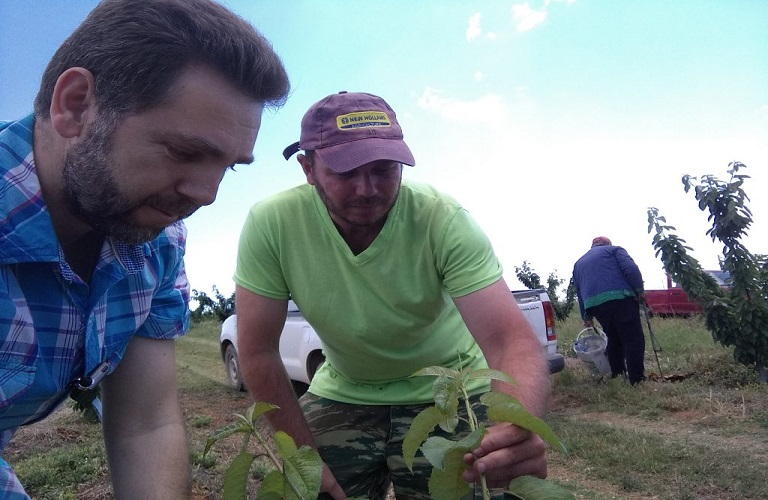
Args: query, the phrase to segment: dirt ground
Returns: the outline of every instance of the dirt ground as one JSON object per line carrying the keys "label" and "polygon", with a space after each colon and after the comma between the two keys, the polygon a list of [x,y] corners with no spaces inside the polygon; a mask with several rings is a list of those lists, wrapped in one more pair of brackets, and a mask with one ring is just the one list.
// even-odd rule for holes
{"label": "dirt ground", "polygon": [[[235,413],[244,414],[250,403],[246,394],[223,390],[210,393],[204,398],[182,391],[180,397],[187,424],[191,454],[196,457],[202,453],[206,440],[217,429],[235,421]],[[98,431],[94,424],[81,423],[82,419],[67,408],[63,408],[44,421],[19,431],[6,451],[6,457],[11,464],[15,458],[34,454],[35,450],[52,449],[71,443],[84,441],[86,437]],[[223,472],[234,457],[239,453],[242,442],[239,437],[234,436],[215,444],[212,451],[216,458],[216,464],[208,468],[198,465],[193,466],[193,491],[192,500],[222,500]],[[77,500],[109,500],[114,498],[106,469],[77,488]],[[610,498],[616,492],[614,487],[595,482],[589,488],[596,492],[601,490],[609,496],[601,498]],[[566,478],[575,473],[564,468],[555,466],[550,468],[550,475]],[[255,498],[257,483],[253,480],[249,490],[249,498]],[[629,497],[625,494],[614,498],[643,498],[639,497]],[[395,499],[391,493],[389,499]]]}
{"label": "dirt ground", "polygon": [[[236,413],[243,414],[251,403],[247,395],[230,390],[222,385],[211,390],[180,391],[181,404],[185,415],[193,460],[193,500],[222,500],[223,473],[240,450],[243,438],[234,436],[215,444],[212,451],[216,461],[203,466],[200,458],[207,439],[218,429],[234,421]],[[65,407],[43,422],[20,430],[6,450],[4,457],[11,465],[16,460],[63,446],[88,441],[100,432],[96,425],[83,423],[81,417]],[[696,429],[711,419],[733,418],[729,415],[690,411],[674,413],[672,418],[650,422],[644,418],[608,413],[588,413],[576,406],[570,407],[566,401],[559,401],[556,395],[552,405],[573,418],[602,422],[610,426],[629,429],[637,429],[652,426],[654,433],[666,436],[696,436]],[[623,490],[619,486],[591,477],[586,466],[573,459],[566,460],[552,451],[548,475],[565,483],[576,484],[591,493],[576,498],[641,500],[656,497]],[[720,437],[708,434],[706,439],[715,446],[730,449],[737,446],[753,454],[753,458],[761,462],[768,460],[767,448],[755,442],[768,443],[768,436],[732,436]],[[113,499],[107,470],[104,466],[101,471],[79,486],[76,495],[77,500]],[[708,495],[701,492],[689,498],[713,500],[724,498],[721,490]],[[257,484],[254,479],[249,486],[249,498],[255,498]],[[60,496],[45,496],[38,500],[58,498]]]}

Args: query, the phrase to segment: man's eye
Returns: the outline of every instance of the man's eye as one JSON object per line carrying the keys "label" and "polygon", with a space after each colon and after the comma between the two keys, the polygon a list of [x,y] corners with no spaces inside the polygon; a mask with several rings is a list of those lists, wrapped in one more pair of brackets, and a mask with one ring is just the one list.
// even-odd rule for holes
{"label": "man's eye", "polygon": [[182,161],[191,161],[195,160],[198,156],[198,154],[194,152],[186,151],[174,148],[168,148],[170,155],[177,160]]}

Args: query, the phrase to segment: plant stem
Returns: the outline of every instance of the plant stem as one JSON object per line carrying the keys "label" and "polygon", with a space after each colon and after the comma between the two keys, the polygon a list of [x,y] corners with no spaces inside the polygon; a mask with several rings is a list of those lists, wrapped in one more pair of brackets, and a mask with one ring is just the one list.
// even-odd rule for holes
{"label": "plant stem", "polygon": [[[471,432],[474,432],[478,426],[477,419],[476,415],[472,409],[469,398],[463,383],[461,389],[468,417],[469,424]],[[484,474],[481,474],[480,477],[481,486],[483,494],[483,500],[490,500],[490,494]]]}
{"label": "plant stem", "polygon": [[466,409],[470,428],[470,431],[473,432],[477,429],[478,424],[477,422],[477,418],[474,412],[471,407],[470,400],[465,388],[462,383],[461,389]]}
{"label": "plant stem", "polygon": [[265,439],[261,435],[254,427],[251,432],[257,439],[260,444],[273,463],[281,473],[286,483],[296,496],[298,499],[304,500],[304,497],[286,474],[282,460],[275,454],[267,444]]}

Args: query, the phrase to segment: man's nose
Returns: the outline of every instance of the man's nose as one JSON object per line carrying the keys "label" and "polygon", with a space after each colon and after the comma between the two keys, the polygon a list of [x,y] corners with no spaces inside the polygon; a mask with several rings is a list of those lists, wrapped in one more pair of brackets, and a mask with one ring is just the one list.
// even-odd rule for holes
{"label": "man's nose", "polygon": [[356,193],[361,196],[372,196],[376,194],[379,190],[377,177],[365,172],[361,172],[356,179]]}

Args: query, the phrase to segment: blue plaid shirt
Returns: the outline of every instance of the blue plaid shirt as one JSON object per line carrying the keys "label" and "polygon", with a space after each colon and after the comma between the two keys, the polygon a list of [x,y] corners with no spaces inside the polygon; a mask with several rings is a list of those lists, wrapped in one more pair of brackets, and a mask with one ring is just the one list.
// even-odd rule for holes
{"label": "blue plaid shirt", "polygon": [[[109,373],[113,372],[133,335],[168,340],[183,335],[188,328],[189,314],[188,304],[189,288],[183,264],[186,230],[181,222],[171,225],[152,242],[139,245],[127,245],[107,238],[103,246],[90,285],[81,280],[68,265],[56,237],[36,172],[32,148],[33,115],[17,122],[0,122],[0,343],[0,453],[4,449],[17,427],[44,418],[66,399],[70,382],[75,378],[89,373],[104,360],[110,363]],[[4,498],[28,498],[12,469],[0,458],[0,495]]]}

